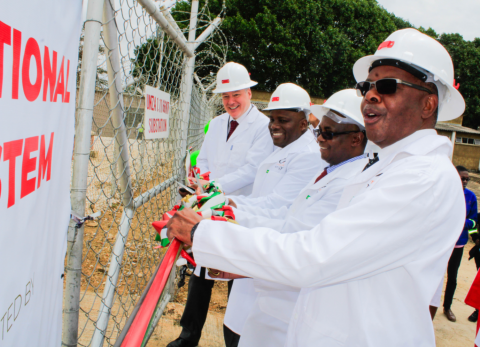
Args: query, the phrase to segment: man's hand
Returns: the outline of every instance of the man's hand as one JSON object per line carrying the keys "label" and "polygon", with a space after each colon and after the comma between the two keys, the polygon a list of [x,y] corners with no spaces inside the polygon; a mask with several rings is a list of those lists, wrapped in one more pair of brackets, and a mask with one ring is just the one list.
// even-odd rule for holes
{"label": "man's hand", "polygon": [[237,208],[237,206],[233,200],[229,198],[228,199],[228,205],[233,207]]}
{"label": "man's hand", "polygon": [[177,211],[173,217],[169,220],[166,226],[167,228],[167,235],[169,240],[175,238],[187,245],[192,246],[191,234],[191,230],[193,226],[204,219],[190,208],[186,208],[181,211]]}
{"label": "man's hand", "polygon": [[230,273],[221,271],[219,270],[208,268],[208,273],[210,277],[215,278],[230,279],[234,279],[247,278],[247,277]]}

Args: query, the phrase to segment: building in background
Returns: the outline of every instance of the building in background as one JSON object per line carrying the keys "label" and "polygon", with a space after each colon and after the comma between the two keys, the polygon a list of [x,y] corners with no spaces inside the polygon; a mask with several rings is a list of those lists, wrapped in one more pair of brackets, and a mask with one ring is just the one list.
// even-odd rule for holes
{"label": "building in background", "polygon": [[454,146],[453,159],[452,161],[455,166],[461,165],[467,168],[468,170],[477,172],[480,171],[480,131],[470,128],[462,126],[463,116],[451,121],[437,123],[436,128],[438,134],[449,137]]}

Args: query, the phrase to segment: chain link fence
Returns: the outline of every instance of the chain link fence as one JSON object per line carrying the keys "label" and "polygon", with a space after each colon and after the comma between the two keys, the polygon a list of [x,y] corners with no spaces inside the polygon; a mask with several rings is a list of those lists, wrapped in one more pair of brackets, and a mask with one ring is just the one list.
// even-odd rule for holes
{"label": "chain link fence", "polygon": [[[162,256],[162,251],[155,248],[155,232],[151,225],[173,206],[177,198],[177,182],[185,178],[185,155],[187,147],[199,149],[203,140],[205,124],[218,113],[219,101],[211,92],[216,72],[225,62],[227,44],[219,28],[222,13],[212,20],[207,1],[199,11],[197,2],[177,4],[171,9],[150,0],[90,0],[80,51],[81,76],[77,95],[76,140],[73,163],[72,194],[72,208],[77,215],[100,213],[99,219],[86,221],[82,227],[70,224],[67,252],[63,335],[62,344],[66,346],[112,346],[156,268]],[[169,137],[165,139],[145,140],[143,122],[145,103],[144,95],[145,85],[152,86],[170,94]],[[203,33],[197,38],[196,31]]]}

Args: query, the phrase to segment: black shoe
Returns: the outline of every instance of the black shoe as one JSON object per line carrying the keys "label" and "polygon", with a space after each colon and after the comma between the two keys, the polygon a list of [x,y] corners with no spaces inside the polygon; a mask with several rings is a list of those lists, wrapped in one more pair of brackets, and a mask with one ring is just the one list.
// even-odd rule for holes
{"label": "black shoe", "polygon": [[469,321],[472,322],[477,322],[478,318],[478,310],[475,310],[468,318]]}
{"label": "black shoe", "polygon": [[197,343],[193,343],[180,337],[175,340],[171,342],[166,346],[168,347],[197,347]]}

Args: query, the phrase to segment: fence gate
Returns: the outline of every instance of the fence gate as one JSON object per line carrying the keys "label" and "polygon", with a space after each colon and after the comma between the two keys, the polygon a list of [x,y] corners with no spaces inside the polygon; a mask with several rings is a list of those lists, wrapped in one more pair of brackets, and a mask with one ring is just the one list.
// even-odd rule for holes
{"label": "fence gate", "polygon": [[[173,2],[155,2],[151,0],[89,0],[84,30],[80,41],[76,120],[74,153],[72,167],[71,198],[73,212],[80,217],[99,212],[98,220],[85,222],[80,228],[71,220],[68,231],[62,346],[112,346],[160,260],[163,251],[154,249],[155,233],[150,225],[172,207],[177,197],[177,182],[185,178],[184,162],[187,148],[199,149],[203,138],[203,126],[217,113],[218,101],[211,94],[218,68],[224,64],[227,50],[226,40],[219,29],[225,7],[217,9],[217,16],[213,18],[207,1],[200,9],[198,0]],[[143,135],[144,93],[146,84],[170,94],[170,133],[167,139],[146,140]]]}

